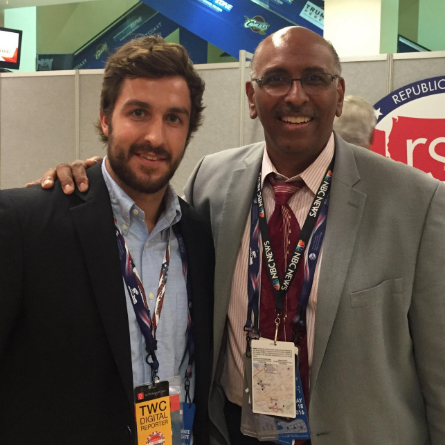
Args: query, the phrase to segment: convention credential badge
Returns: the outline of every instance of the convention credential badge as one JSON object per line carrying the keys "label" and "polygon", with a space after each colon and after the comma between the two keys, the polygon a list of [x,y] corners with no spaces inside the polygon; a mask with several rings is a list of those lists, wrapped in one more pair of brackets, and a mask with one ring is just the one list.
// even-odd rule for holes
{"label": "convention credential badge", "polygon": [[295,362],[295,345],[291,342],[275,342],[272,340],[262,338],[258,339],[251,342],[252,366],[252,409],[254,413],[291,418],[296,418],[296,385]]}
{"label": "convention credential badge", "polygon": [[166,380],[162,382],[158,382],[153,385],[145,385],[135,388],[135,411],[137,430],[137,445],[172,445],[172,429],[170,407],[169,384]]}

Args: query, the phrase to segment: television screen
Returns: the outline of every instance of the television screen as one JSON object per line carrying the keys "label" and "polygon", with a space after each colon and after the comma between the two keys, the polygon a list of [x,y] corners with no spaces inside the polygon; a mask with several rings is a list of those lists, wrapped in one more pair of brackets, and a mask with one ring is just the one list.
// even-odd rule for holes
{"label": "television screen", "polygon": [[0,27],[0,68],[19,69],[20,61],[20,53],[21,47],[22,31],[16,30]]}

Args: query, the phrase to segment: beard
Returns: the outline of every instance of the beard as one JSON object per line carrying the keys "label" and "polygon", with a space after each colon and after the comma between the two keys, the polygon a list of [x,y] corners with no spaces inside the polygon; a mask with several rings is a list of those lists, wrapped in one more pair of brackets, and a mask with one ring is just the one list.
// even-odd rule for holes
{"label": "beard", "polygon": [[[173,160],[171,155],[163,146],[153,147],[150,143],[142,144],[132,144],[127,150],[115,144],[111,133],[108,142],[107,154],[110,166],[113,171],[120,180],[130,188],[140,193],[153,194],[161,190],[167,185],[177,169],[184,155],[185,149],[181,156]],[[133,171],[129,165],[129,161],[136,153],[141,154],[148,153],[163,157],[165,163],[169,165],[167,172],[162,176],[156,179],[152,177],[157,170],[156,168],[147,166],[141,166],[139,176]]]}

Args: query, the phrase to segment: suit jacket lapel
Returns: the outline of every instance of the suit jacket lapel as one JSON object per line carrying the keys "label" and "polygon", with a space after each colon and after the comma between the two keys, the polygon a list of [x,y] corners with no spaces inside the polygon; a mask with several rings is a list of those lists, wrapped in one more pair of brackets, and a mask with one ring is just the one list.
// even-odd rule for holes
{"label": "suit jacket lapel", "polygon": [[90,179],[90,190],[85,195],[77,193],[85,202],[71,209],[72,215],[84,253],[93,289],[106,334],[132,410],[133,408],[133,386],[130,341],[125,295],[113,222],[113,216],[108,191],[102,176],[100,165],[88,169],[88,175]]}
{"label": "suit jacket lapel", "polygon": [[314,390],[327,345],[330,336],[343,289],[361,221],[366,200],[366,194],[353,188],[360,179],[353,152],[343,141],[336,137],[335,164],[325,238],[323,242],[323,255],[320,273],[315,328],[315,339],[311,375],[311,392]]}
{"label": "suit jacket lapel", "polygon": [[216,247],[215,290],[214,343],[215,347],[213,372],[215,372],[221,346],[231,292],[232,280],[242,237],[248,215],[250,211],[252,197],[262,160],[263,150],[258,148],[247,156],[242,167],[234,171],[229,181],[228,192],[222,210],[221,220]]}

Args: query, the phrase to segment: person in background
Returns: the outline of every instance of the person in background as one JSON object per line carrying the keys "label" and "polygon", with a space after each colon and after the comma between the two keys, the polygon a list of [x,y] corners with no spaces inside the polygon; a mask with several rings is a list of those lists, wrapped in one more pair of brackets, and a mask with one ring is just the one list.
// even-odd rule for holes
{"label": "person in background", "polygon": [[[314,32],[301,27],[288,27],[268,36],[256,49],[251,65],[251,79],[245,84],[251,119],[260,118],[266,141],[206,156],[198,163],[185,188],[186,199],[211,226],[216,250],[213,372],[209,405],[211,445],[245,445],[266,443],[242,433],[243,397],[246,393],[244,356],[256,335],[298,346],[300,375],[309,416],[310,438],[295,442],[316,445],[445,444],[445,279],[442,269],[445,262],[445,185],[421,172],[346,142],[333,132],[334,117],[342,114],[345,85],[338,56],[331,44]],[[73,188],[71,169],[65,165],[57,169],[62,185]],[[76,181],[85,187],[87,183],[82,164],[77,164]],[[56,170],[44,174],[45,188],[52,185]],[[309,220],[316,221],[313,231],[305,229]],[[272,263],[278,271],[278,279],[272,278]],[[258,222],[263,225],[258,236]],[[277,306],[278,296],[284,304]]]}
{"label": "person in background", "polygon": [[342,115],[334,119],[334,131],[344,140],[352,144],[360,146],[369,149],[372,144],[373,140],[374,129],[376,122],[375,110],[368,102],[359,96],[347,95],[344,99]]}
{"label": "person in background", "polygon": [[[179,375],[187,402],[195,400],[194,444],[208,445],[208,399],[211,371],[214,251],[209,227],[195,211],[175,194],[169,182],[180,163],[187,145],[201,121],[204,83],[194,69],[186,51],[181,45],[165,42],[161,37],[144,37],[127,43],[107,60],[101,94],[99,132],[107,147],[107,157],[89,170],[89,191],[66,196],[58,186],[51,194],[36,187],[0,191],[0,444],[131,445],[136,444],[135,399],[134,388]],[[145,426],[155,425],[160,417],[146,416]],[[185,409],[193,410],[188,402]]]}

